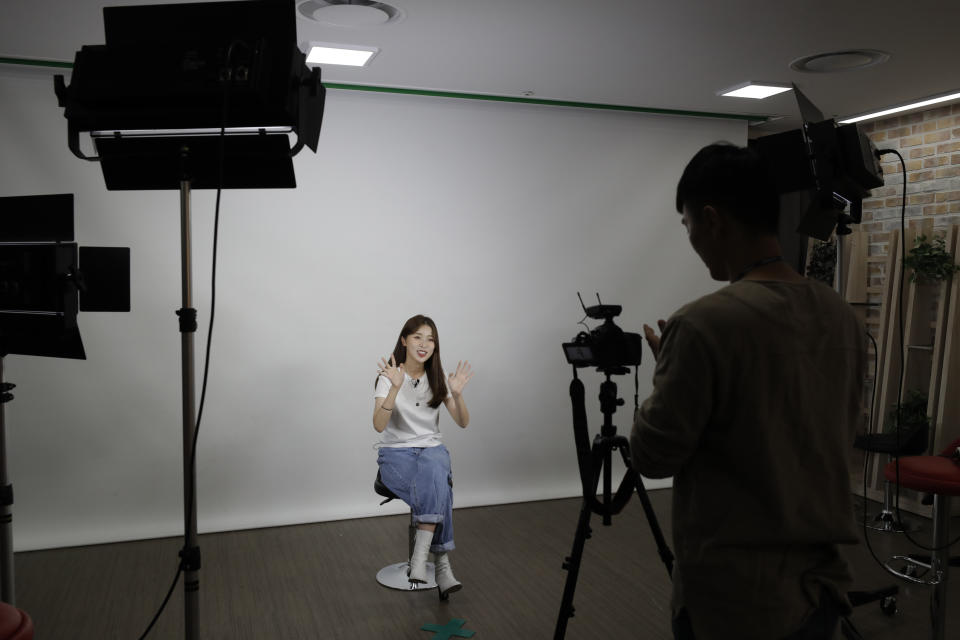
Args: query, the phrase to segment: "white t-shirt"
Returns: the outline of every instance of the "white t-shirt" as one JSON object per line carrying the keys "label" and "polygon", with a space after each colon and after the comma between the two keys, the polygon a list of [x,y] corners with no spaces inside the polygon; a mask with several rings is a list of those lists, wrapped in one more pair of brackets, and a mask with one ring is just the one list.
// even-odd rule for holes
{"label": "white t-shirt", "polygon": [[[405,372],[404,379],[396,398],[396,402],[387,425],[382,433],[378,447],[433,447],[441,444],[441,435],[439,431],[439,405],[435,408],[430,408],[429,403],[433,396],[426,374],[415,380]],[[392,385],[386,376],[381,375],[377,381],[374,398],[386,398]]]}

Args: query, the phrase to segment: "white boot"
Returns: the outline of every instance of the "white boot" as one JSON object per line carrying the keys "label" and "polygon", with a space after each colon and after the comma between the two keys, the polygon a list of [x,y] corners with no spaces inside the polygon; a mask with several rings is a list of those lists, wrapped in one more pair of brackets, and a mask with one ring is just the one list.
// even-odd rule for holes
{"label": "white boot", "polygon": [[435,579],[437,583],[440,596],[443,600],[447,599],[448,594],[458,591],[462,588],[462,584],[453,576],[448,554],[445,552],[435,554]]}
{"label": "white boot", "polygon": [[409,565],[409,572],[408,576],[410,582],[424,583],[428,581],[426,564],[434,532],[421,529],[417,529],[415,536],[414,546]]}

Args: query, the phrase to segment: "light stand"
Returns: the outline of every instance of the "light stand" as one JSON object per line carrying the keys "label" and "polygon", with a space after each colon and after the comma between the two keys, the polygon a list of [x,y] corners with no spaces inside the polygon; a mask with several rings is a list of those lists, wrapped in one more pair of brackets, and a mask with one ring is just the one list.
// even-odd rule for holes
{"label": "light stand", "polygon": [[184,545],[180,553],[184,582],[185,637],[189,640],[199,638],[199,572],[201,561],[197,537],[196,471],[194,444],[196,437],[194,337],[197,328],[196,311],[192,306],[192,260],[190,194],[190,181],[185,179],[180,182],[181,259],[182,307],[178,312],[181,336],[183,432],[184,498]]}
{"label": "light stand", "polygon": [[[196,311],[192,306],[192,277],[190,200],[192,189],[291,188],[296,186],[292,157],[305,146],[316,152],[323,112],[325,93],[318,68],[308,69],[297,43],[294,0],[247,0],[222,2],[104,8],[106,45],[85,46],[77,53],[70,87],[59,76],[55,80],[55,89],[68,121],[68,147],[81,159],[100,161],[107,190],[180,190],[182,307],[178,310],[181,338],[184,499],[184,538],[180,566],[184,575],[185,629],[187,640],[199,639],[199,586],[200,552],[197,543],[196,467],[197,417],[195,404],[194,337],[197,328]],[[79,148],[80,131],[90,131],[98,155],[89,158]],[[291,147],[288,133],[297,135],[296,145]]]}
{"label": "light stand", "polygon": [[5,357],[11,354],[77,359],[86,359],[77,321],[78,311],[105,311],[128,312],[130,308],[129,279],[129,249],[113,247],[79,247],[74,241],[73,194],[0,197],[0,596],[4,602],[15,605],[14,565],[12,519],[13,489],[8,478],[5,405],[14,399],[12,392],[15,385],[4,381]]}
{"label": "light stand", "polygon": [[14,388],[14,384],[4,383],[4,363],[5,353],[0,353],[0,561],[2,565],[0,569],[0,600],[15,606],[15,593],[14,564],[12,532],[12,520],[13,488],[9,481],[7,471],[6,436],[5,431],[4,405],[13,399],[13,395],[9,392]]}

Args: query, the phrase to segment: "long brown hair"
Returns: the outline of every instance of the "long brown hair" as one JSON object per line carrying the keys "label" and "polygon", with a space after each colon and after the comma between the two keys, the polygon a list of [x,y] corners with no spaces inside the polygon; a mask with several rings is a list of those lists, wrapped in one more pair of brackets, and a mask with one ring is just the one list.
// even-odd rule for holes
{"label": "long brown hair", "polygon": [[405,361],[407,352],[403,340],[425,325],[429,326],[432,331],[434,342],[434,350],[431,356],[424,364],[427,377],[433,396],[428,404],[432,409],[438,407],[447,397],[448,391],[440,357],[440,347],[437,328],[435,322],[428,316],[418,314],[408,319],[403,326],[393,351],[393,356],[398,366]]}

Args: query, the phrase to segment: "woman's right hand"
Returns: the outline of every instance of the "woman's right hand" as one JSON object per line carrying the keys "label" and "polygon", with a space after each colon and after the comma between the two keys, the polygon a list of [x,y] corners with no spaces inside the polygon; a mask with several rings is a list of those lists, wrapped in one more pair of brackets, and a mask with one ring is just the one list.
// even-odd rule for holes
{"label": "woman's right hand", "polygon": [[378,368],[378,374],[386,376],[390,381],[393,386],[398,388],[402,386],[404,379],[404,372],[402,363],[398,366],[396,365],[395,358],[392,354],[388,362],[386,358],[382,358]]}

